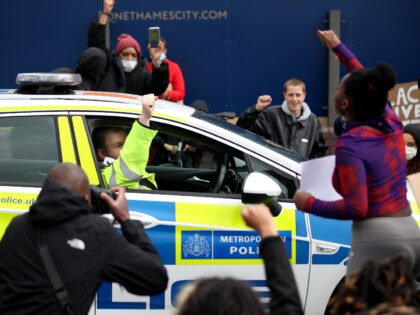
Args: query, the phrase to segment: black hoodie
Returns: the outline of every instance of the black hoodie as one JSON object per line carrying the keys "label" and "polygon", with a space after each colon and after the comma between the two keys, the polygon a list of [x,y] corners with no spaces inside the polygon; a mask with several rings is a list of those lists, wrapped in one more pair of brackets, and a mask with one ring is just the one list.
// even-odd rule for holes
{"label": "black hoodie", "polygon": [[143,228],[142,222],[129,220],[122,223],[123,236],[117,233],[108,220],[91,212],[91,206],[82,199],[64,188],[47,179],[44,184],[37,201],[30,209],[29,213],[15,217],[8,227],[3,238],[0,242],[0,314],[60,314],[60,308],[40,257],[35,239],[33,223],[38,225],[44,234],[51,255],[64,284],[69,292],[74,314],[87,314],[97,289],[102,281],[118,282],[132,293],[142,295],[151,295],[163,292],[166,288],[168,279],[166,270]]}

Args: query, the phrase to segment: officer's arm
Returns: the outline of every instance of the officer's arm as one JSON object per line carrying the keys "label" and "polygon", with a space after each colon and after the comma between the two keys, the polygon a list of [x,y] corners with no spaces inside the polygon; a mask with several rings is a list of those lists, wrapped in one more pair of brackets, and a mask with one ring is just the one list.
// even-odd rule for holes
{"label": "officer's arm", "polygon": [[152,127],[150,121],[154,111],[156,97],[152,94],[142,96],[142,113],[138,120],[134,123],[130,132],[125,141],[123,148],[120,153],[120,157],[112,164],[111,169],[107,170],[109,174],[109,185],[113,186],[117,185],[132,188],[138,188],[141,180],[147,179],[156,188],[156,183],[154,179],[154,174],[150,174],[146,172],[146,168],[149,156],[150,145],[158,130]]}

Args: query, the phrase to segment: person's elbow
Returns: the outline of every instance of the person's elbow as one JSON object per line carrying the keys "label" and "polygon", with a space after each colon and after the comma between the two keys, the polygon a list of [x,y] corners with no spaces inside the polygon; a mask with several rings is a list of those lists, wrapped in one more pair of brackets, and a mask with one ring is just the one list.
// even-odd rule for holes
{"label": "person's elbow", "polygon": [[137,275],[133,274],[131,278],[130,283],[124,283],[123,285],[127,291],[133,294],[138,295],[154,295],[159,294],[165,291],[168,285],[169,278],[165,266],[161,264],[157,264],[152,267],[150,265],[148,268],[141,271]]}
{"label": "person's elbow", "polygon": [[168,285],[169,279],[168,275],[167,270],[164,265],[159,266],[161,267],[157,267],[154,273],[155,278],[156,276],[156,280],[154,283],[154,287],[153,289],[156,293],[153,294],[157,294],[162,292],[165,291]]}
{"label": "person's elbow", "polygon": [[168,285],[169,278],[168,275],[166,267],[163,264],[159,263],[158,264],[154,264],[152,268],[148,268],[147,274],[152,276],[151,277],[150,282],[149,281],[148,286],[150,290],[150,294],[152,295],[159,294],[165,291]]}

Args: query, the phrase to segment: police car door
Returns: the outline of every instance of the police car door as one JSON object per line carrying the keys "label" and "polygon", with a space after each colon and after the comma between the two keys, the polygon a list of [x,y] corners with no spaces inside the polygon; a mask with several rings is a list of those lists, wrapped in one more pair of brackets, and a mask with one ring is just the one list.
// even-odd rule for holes
{"label": "police car door", "polygon": [[0,113],[0,120],[0,236],[2,236],[7,226],[13,217],[26,211],[35,201],[45,178],[50,169],[59,162],[76,162],[67,116],[53,112],[40,112],[26,103],[18,106],[12,113]]}
{"label": "police car door", "polygon": [[[175,305],[176,297],[183,285],[198,278],[206,276],[232,276],[246,281],[254,287],[263,300],[267,301],[269,294],[265,281],[263,266],[259,254],[259,235],[245,226],[239,214],[243,206],[241,199],[242,182],[251,171],[264,171],[282,180],[284,190],[281,202],[283,209],[280,215],[275,219],[280,235],[284,238],[299,287],[299,291],[303,302],[305,301],[309,269],[309,242],[304,215],[295,210],[291,198],[296,188],[294,179],[295,175],[272,165],[267,164],[257,157],[249,155],[209,135],[203,136],[190,127],[186,128],[166,120],[159,120],[160,137],[183,155],[177,156],[174,151],[169,154],[162,153],[163,157],[155,155],[162,144],[152,143],[150,164],[146,170],[155,174],[159,190],[128,190],[127,194],[131,216],[142,220],[153,243],[159,252],[169,272],[169,285],[167,291],[161,295],[149,297],[139,297],[130,294],[116,284],[103,284],[98,292],[96,304],[96,314],[108,313],[114,309],[116,314],[124,314],[136,309],[158,314],[170,314]],[[86,125],[87,130],[79,133],[89,136],[94,128],[103,123],[109,124],[104,117],[88,116],[85,124],[80,124],[79,129]],[[78,144],[79,160],[84,160],[89,150],[79,150]],[[124,119],[120,117],[112,120],[124,125]],[[85,139],[91,146],[90,153],[94,151],[90,139]],[[127,126],[131,125],[133,119],[128,119]]]}

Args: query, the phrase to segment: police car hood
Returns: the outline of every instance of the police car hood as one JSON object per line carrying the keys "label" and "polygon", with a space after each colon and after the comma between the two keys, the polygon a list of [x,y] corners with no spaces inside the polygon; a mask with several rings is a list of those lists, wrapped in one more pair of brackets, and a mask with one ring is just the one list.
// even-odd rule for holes
{"label": "police car hood", "polygon": [[49,226],[57,224],[91,212],[91,205],[82,198],[74,194],[69,190],[46,178],[42,189],[35,204],[31,206],[29,211],[32,220],[39,225],[44,226]]}

